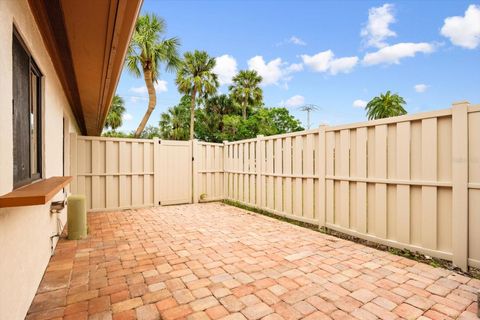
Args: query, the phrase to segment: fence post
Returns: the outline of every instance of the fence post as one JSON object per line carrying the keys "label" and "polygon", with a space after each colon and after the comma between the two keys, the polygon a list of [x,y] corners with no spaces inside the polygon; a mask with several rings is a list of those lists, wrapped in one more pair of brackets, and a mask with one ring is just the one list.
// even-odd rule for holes
{"label": "fence post", "polygon": [[257,179],[256,188],[256,198],[255,205],[259,208],[263,208],[262,190],[263,191],[262,179],[262,175],[264,163],[265,147],[263,139],[264,135],[257,135],[256,148],[256,181]]}
{"label": "fence post", "polygon": [[78,160],[77,149],[77,133],[70,133],[70,166],[69,173],[73,178],[73,180],[70,185],[70,192],[73,193],[77,193],[77,164]]}
{"label": "fence post", "polygon": [[198,146],[198,140],[196,139],[191,140],[192,163],[192,203],[198,203],[199,198],[198,177],[198,161],[199,157]]}
{"label": "fence post", "polygon": [[320,125],[319,130],[318,145],[317,166],[318,170],[319,186],[319,193],[317,197],[316,204],[318,208],[319,220],[319,228],[325,227],[326,218],[325,203],[326,196],[325,169],[326,156],[325,145],[325,133],[326,125]]}
{"label": "fence post", "polygon": [[226,141],[223,141],[223,195],[223,199],[228,199],[229,197],[229,174],[227,171],[229,170],[228,159],[228,144],[227,146],[228,141],[224,140]]}
{"label": "fence post", "polygon": [[468,270],[468,109],[469,103],[465,101],[452,104],[452,242],[453,264],[464,270]]}
{"label": "fence post", "polygon": [[157,206],[161,204],[160,189],[160,147],[161,141],[158,137],[154,137],[156,138],[153,138],[154,145],[153,146],[153,164],[154,170],[153,175],[154,201],[154,205]]}

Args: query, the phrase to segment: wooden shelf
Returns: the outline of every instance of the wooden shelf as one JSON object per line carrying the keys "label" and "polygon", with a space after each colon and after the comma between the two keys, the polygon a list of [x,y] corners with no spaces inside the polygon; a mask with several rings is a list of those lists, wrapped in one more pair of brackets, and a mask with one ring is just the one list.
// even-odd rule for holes
{"label": "wooden shelf", "polygon": [[50,200],[63,188],[72,181],[73,177],[69,176],[58,176],[42,180],[17,189],[0,197],[0,208],[40,205],[46,204]]}

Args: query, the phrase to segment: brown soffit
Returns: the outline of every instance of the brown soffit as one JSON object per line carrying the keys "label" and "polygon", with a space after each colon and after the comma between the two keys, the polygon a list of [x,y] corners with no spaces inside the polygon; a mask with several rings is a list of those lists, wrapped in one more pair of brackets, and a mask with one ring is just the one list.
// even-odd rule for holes
{"label": "brown soffit", "polygon": [[[100,135],[121,73],[129,44],[141,6],[143,0],[85,0],[81,1],[63,0],[29,0],[38,24],[51,55],[54,63],[68,97],[82,133],[89,135]],[[63,61],[55,57],[58,56],[63,57]],[[37,13],[43,9],[43,13]]]}
{"label": "brown soffit", "polygon": [[67,37],[64,23],[64,19],[59,0],[28,0],[30,7],[35,19],[56,71],[76,119],[80,130],[82,134],[86,134],[86,128],[78,90],[72,62],[69,44]]}

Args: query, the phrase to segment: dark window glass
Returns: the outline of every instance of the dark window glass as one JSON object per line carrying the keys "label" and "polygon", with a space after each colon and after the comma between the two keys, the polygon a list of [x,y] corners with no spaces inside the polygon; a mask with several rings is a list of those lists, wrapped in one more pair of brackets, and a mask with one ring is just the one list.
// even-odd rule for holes
{"label": "dark window glass", "polygon": [[42,177],[42,171],[41,106],[41,97],[42,87],[41,74],[30,54],[15,29],[13,35],[12,53],[13,57],[13,148],[13,179],[15,188],[29,183]]}

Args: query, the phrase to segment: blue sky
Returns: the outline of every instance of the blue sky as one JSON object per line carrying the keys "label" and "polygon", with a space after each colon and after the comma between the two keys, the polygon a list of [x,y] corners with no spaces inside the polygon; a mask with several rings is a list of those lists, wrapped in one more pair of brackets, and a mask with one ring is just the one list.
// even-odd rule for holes
{"label": "blue sky", "polygon": [[[218,91],[226,92],[232,74],[241,69],[256,69],[263,77],[264,102],[268,106],[286,106],[305,124],[306,116],[297,107],[306,103],[318,105],[321,109],[312,115],[312,127],[324,123],[332,125],[365,120],[365,112],[362,106],[373,97],[388,90],[398,93],[406,99],[408,113],[448,108],[454,101],[465,100],[480,104],[480,3],[460,1],[402,1],[396,2],[354,1],[153,1],[145,0],[141,13],[154,12],[167,21],[167,37],[175,36],[181,39],[181,52],[198,49],[207,51],[211,56],[217,57],[217,71],[223,84]],[[147,107],[146,90],[142,79],[136,79],[124,69],[116,92],[126,100],[127,113],[122,130],[129,131],[136,128]],[[160,114],[178,102],[180,97],[175,87],[174,75],[162,71],[157,88],[157,106],[149,121],[153,125],[158,125]]]}

